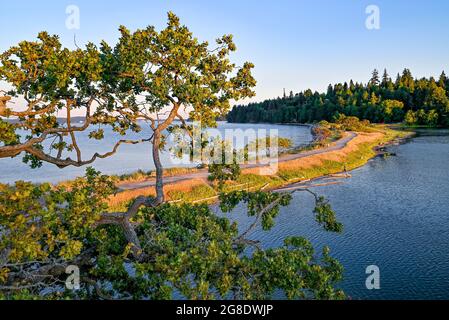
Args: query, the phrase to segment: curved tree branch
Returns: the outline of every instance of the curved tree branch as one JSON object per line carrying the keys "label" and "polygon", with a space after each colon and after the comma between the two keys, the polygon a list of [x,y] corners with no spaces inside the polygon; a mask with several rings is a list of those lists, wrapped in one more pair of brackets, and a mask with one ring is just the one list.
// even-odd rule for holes
{"label": "curved tree branch", "polygon": [[88,160],[81,160],[81,153],[77,156],[79,160],[74,160],[70,158],[62,159],[60,157],[60,152],[57,157],[52,156],[33,146],[28,147],[22,151],[27,152],[41,160],[55,165],[60,168],[64,168],[69,166],[80,167],[88,165],[93,163],[98,159],[104,159],[112,156],[117,153],[117,152],[121,144],[131,144],[133,145],[146,142],[151,142],[152,138],[147,139],[135,140],[121,140],[116,143],[112,150],[106,153],[102,154],[96,153]]}
{"label": "curved tree branch", "polygon": [[[71,134],[75,132],[81,132],[85,131],[89,127],[93,120],[90,114],[91,106],[94,101],[94,98],[90,98],[86,105],[86,114],[84,123],[82,126],[74,127],[70,126],[70,120],[68,120],[68,127],[61,127],[51,128],[44,130],[40,136],[28,139],[26,142],[20,143],[14,145],[0,146],[0,159],[3,158],[14,157],[18,155],[23,152],[28,152],[31,150],[37,150],[35,146],[45,141],[49,136],[54,135],[58,135]],[[30,130],[34,129],[26,125],[25,127]],[[42,155],[49,156],[42,152],[38,154]],[[46,157],[40,160],[46,161]],[[35,156],[39,157],[36,152]],[[23,124],[19,124],[16,126],[20,126]]]}
{"label": "curved tree branch", "polygon": [[[234,245],[244,244],[254,246],[258,248],[259,242],[252,240],[246,238],[257,226],[262,216],[266,213],[278,206],[282,199],[282,197],[280,197],[274,201],[261,209],[257,214],[254,222],[241,234],[234,240]],[[288,191],[284,190],[277,190],[273,192],[283,195],[292,195],[297,192],[306,192],[310,194],[314,197],[316,205],[319,201],[319,196],[314,192],[308,188],[304,186],[300,186],[296,187],[290,188]]]}
{"label": "curved tree branch", "polygon": [[109,225],[117,225],[121,227],[127,240],[132,246],[131,250],[134,258],[139,259],[143,258],[142,252],[142,248],[138,237],[133,225],[131,221],[136,215],[140,208],[145,206],[148,207],[153,207],[154,205],[153,201],[147,197],[142,196],[135,199],[133,203],[130,207],[127,212],[121,213],[106,213],[102,215],[99,221],[97,221],[96,226]]}

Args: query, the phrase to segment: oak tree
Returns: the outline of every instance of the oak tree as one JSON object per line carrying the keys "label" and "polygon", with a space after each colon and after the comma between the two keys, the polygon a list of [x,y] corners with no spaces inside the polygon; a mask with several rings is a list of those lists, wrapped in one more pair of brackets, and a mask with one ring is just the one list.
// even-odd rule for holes
{"label": "oak tree", "polygon": [[[309,241],[300,237],[287,238],[279,248],[264,248],[262,243],[252,237],[254,229],[271,230],[282,207],[290,203],[292,192],[236,192],[220,196],[221,209],[228,214],[240,204],[245,204],[247,213],[255,221],[245,230],[226,217],[218,217],[208,205],[164,205],[163,172],[160,153],[165,137],[178,119],[188,135],[192,133],[186,117],[201,122],[203,127],[215,125],[216,118],[229,110],[231,101],[253,96],[255,81],[251,74],[252,63],[245,63],[241,68],[230,62],[229,56],[236,48],[230,35],[220,38],[213,49],[205,42],[199,42],[174,14],[169,13],[168,26],[159,32],[153,26],[133,33],[121,26],[121,36],[117,45],[113,47],[104,42],[99,49],[91,43],[84,49],[71,50],[62,48],[58,38],[41,32],[36,42],[23,42],[1,55],[0,78],[13,88],[0,98],[0,116],[15,121],[0,121],[0,158],[16,156],[24,151],[34,167],[44,160],[62,167],[70,165],[80,166],[113,154],[121,143],[151,142],[153,158],[157,169],[157,199],[139,197],[130,203],[126,212],[114,212],[107,206],[107,198],[116,192],[113,180],[89,167],[85,177],[77,179],[68,187],[17,182],[13,185],[0,185],[0,298],[14,299],[35,298],[62,299],[167,299],[178,297],[193,299],[269,299],[279,292],[288,298],[340,299],[345,295],[334,286],[342,277],[342,266],[329,255],[328,247],[318,255]],[[75,133],[91,129],[91,124],[111,126],[113,130],[125,136],[129,130],[139,132],[147,123],[153,133],[140,141],[120,140],[111,152],[83,161]],[[308,192],[315,198],[315,219],[326,231],[341,232],[342,228],[328,202],[309,190],[299,189],[294,192]],[[65,290],[66,268],[74,265],[81,269],[80,291]],[[84,110],[84,125],[73,126],[72,114]],[[105,138],[103,129],[92,129],[89,137],[100,140]],[[221,171],[214,178],[226,180],[235,178],[236,170],[230,175]],[[44,153],[43,144],[48,141],[56,154]],[[64,151],[76,153],[76,159],[63,158]],[[25,110],[10,102],[25,100]],[[56,116],[62,112],[67,116],[64,124]]]}
{"label": "oak tree", "polygon": [[200,122],[202,127],[215,126],[217,118],[224,115],[229,111],[231,101],[254,96],[253,87],[257,84],[251,73],[254,64],[248,62],[239,67],[230,61],[230,54],[236,50],[232,35],[226,35],[216,40],[216,44],[213,48],[206,42],[200,42],[186,26],[182,25],[176,15],[169,13],[167,27],[159,32],[153,26],[132,32],[122,26],[120,29],[121,35],[117,45],[113,48],[103,42],[101,49],[101,59],[109,72],[107,86],[110,104],[103,105],[98,111],[107,113],[112,110],[121,116],[123,126],[138,128],[147,123],[151,129],[152,154],[156,172],[156,189],[157,195],[154,204],[164,203],[163,180],[163,166],[160,159],[160,151],[167,129],[173,126],[175,120],[180,121],[187,134],[192,135],[191,128],[186,122],[186,117],[192,121]]}

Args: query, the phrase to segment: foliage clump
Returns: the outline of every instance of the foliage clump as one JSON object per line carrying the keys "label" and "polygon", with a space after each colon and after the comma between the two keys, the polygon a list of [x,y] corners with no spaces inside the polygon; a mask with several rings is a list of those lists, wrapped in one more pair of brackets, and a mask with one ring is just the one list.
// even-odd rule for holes
{"label": "foliage clump", "polygon": [[[38,186],[18,181],[14,186],[0,185],[0,211],[0,296],[7,299],[36,297],[50,299],[62,298],[85,299],[168,299],[183,297],[190,299],[270,299],[281,292],[288,298],[342,299],[345,295],[334,287],[342,279],[342,266],[329,255],[329,249],[325,248],[321,255],[317,255],[309,241],[300,237],[286,238],[283,245],[277,248],[266,248],[256,239],[250,237],[254,228],[270,231],[281,208],[290,204],[291,194],[237,192],[220,197],[222,210],[230,212],[241,203],[247,204],[247,214],[255,220],[248,230],[242,232],[237,223],[226,217],[217,216],[207,205],[174,205],[166,204],[156,207],[143,207],[130,221],[141,244],[139,255],[135,256],[122,228],[118,225],[98,223],[102,219],[112,219],[113,214],[104,214],[108,211],[104,201],[106,196],[115,192],[111,179],[89,168],[85,178],[77,179],[68,190],[62,187],[54,188],[47,184]],[[340,232],[336,225],[335,217],[329,206],[318,201],[316,212],[318,221],[326,230]],[[65,290],[66,268],[69,264],[81,268],[81,288],[77,291]]]}

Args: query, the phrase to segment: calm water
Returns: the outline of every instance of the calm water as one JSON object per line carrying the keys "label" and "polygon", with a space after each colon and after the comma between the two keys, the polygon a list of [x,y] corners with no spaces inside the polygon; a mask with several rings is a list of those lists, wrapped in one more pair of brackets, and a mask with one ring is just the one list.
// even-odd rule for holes
{"label": "calm water", "polygon": [[[12,159],[0,159],[0,183],[11,183],[17,180],[23,180],[37,182],[58,182],[75,178],[84,174],[86,168],[79,168],[69,167],[61,170],[50,164],[45,164],[42,168],[34,170],[22,162],[22,156]],[[97,160],[93,165],[97,170],[109,175],[116,174],[132,173],[140,169],[147,171],[154,169],[151,153],[151,149],[149,144],[142,144],[138,145],[122,145],[117,154],[109,158]],[[301,126],[289,126],[281,125],[277,126],[261,124],[230,124],[220,121],[218,129],[224,136],[225,130],[236,130],[240,129],[244,131],[251,129],[258,131],[260,130],[261,139],[273,129],[278,131],[279,137],[289,137],[293,142],[297,146],[309,143],[313,139],[309,128]],[[83,160],[89,159],[96,152],[103,153],[108,152],[112,149],[116,142],[124,138],[106,129],[105,130],[105,139],[100,141],[92,140],[88,139],[88,132],[77,135],[78,142],[83,153]],[[160,156],[166,168],[188,166],[193,165],[181,165],[172,161],[168,153],[164,153]],[[137,139],[146,138],[151,135],[148,128],[143,130],[141,133],[127,135],[126,139]],[[210,136],[215,137],[216,133],[210,131]],[[76,158],[74,154],[71,154],[72,159]],[[266,129],[266,134],[262,131]]]}
{"label": "calm water", "polygon": [[[286,236],[304,236],[311,240],[318,249],[327,244],[332,250],[333,256],[339,259],[345,268],[345,280],[341,285],[345,292],[354,299],[449,299],[449,136],[427,136],[416,138],[407,144],[390,148],[398,156],[385,159],[375,159],[364,167],[353,172],[353,178],[345,181],[343,185],[331,186],[315,189],[321,194],[327,197],[331,202],[345,228],[343,235],[336,235],[323,232],[314,221],[312,211],[313,200],[305,194],[297,194],[290,207],[283,210],[277,221],[277,226],[269,233],[257,232],[252,238],[261,239],[265,246],[279,246]],[[365,270],[368,265],[378,265],[381,272],[381,291],[368,291],[365,286]],[[241,213],[236,213],[241,223],[248,223],[248,219],[243,217]]]}
{"label": "calm water", "polygon": [[[268,233],[256,231],[252,238],[261,239],[265,247],[280,246],[286,236],[305,236],[313,242],[318,250],[325,245],[331,246],[332,254],[345,266],[345,280],[340,285],[352,299],[449,299],[449,134],[443,136],[421,136],[404,145],[389,148],[398,156],[385,159],[375,159],[362,168],[353,172],[353,177],[340,185],[315,189],[330,200],[345,228],[343,235],[337,235],[324,232],[315,223],[312,212],[313,200],[305,194],[296,194],[290,207],[283,209],[274,229]],[[83,169],[70,168],[62,170],[47,165],[38,170],[31,170],[18,159],[8,160],[2,159],[0,182],[9,182],[19,179],[38,181],[58,181],[72,178],[83,173]],[[148,145],[137,146],[126,146],[114,157],[96,163],[95,167],[106,173],[124,173],[139,169],[152,170]],[[280,136],[289,136],[299,145],[312,139],[307,128],[288,126],[277,126]],[[371,292],[365,288],[365,270],[368,265],[378,265],[381,271],[381,290]],[[232,125],[221,123],[221,130],[228,128],[273,128],[268,125]],[[242,226],[250,222],[240,209],[232,216],[239,220]],[[98,143],[82,139],[85,148],[93,150],[98,147]],[[110,146],[102,142],[101,150],[108,150]]]}

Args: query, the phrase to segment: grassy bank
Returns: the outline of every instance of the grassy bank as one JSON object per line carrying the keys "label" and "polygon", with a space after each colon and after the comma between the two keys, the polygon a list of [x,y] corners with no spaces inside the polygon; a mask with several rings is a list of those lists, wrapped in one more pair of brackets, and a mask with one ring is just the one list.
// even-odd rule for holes
{"label": "grassy bank", "polygon": [[[342,172],[345,168],[349,171],[365,165],[368,161],[377,155],[376,147],[385,145],[394,140],[409,137],[411,132],[393,130],[385,126],[378,125],[373,127],[367,132],[359,132],[356,138],[349,142],[343,149],[310,156],[280,163],[278,174],[273,176],[260,176],[258,168],[243,170],[237,181],[226,184],[225,193],[239,190],[273,190],[294,183]],[[196,179],[167,184],[165,190],[167,200],[174,202],[196,202],[204,200],[206,202],[215,202],[218,194],[206,179]],[[151,196],[155,194],[154,187],[148,187],[139,189],[123,191],[108,200],[112,211],[122,210],[126,208],[127,204],[135,198],[142,195]],[[196,169],[189,169],[187,173],[191,172]]]}
{"label": "grassy bank", "polygon": [[289,162],[280,165],[279,176],[286,181],[300,181],[343,172],[344,170],[351,171],[364,165],[377,154],[376,147],[384,145],[396,139],[406,137],[410,133],[401,132],[392,130],[385,127],[380,127],[368,133],[361,133],[343,149],[316,156]]}

